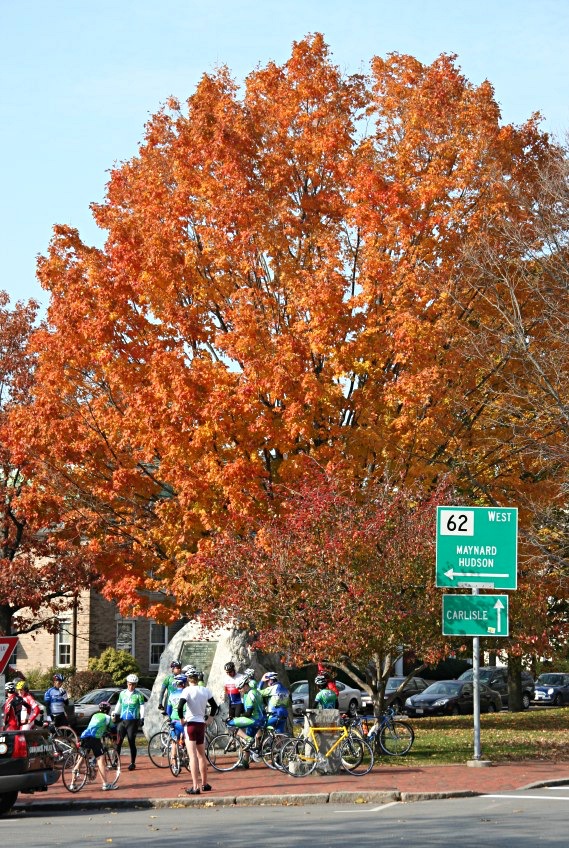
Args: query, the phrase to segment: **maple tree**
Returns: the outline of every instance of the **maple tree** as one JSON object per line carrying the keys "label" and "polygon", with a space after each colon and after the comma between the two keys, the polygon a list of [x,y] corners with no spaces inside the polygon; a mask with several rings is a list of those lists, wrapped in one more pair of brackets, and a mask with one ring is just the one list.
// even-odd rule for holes
{"label": "maple tree", "polygon": [[58,615],[72,607],[79,591],[95,578],[71,526],[58,526],[59,510],[50,495],[33,489],[33,464],[25,453],[10,418],[12,409],[25,409],[30,401],[35,359],[28,346],[37,313],[37,304],[18,302],[11,310],[7,294],[0,291],[0,469],[2,537],[0,552],[0,634],[29,632],[42,627],[55,632],[59,629]]}
{"label": "maple tree", "polygon": [[[448,468],[471,500],[498,499],[519,475],[510,455],[492,460],[487,451],[488,435],[460,405],[475,392],[495,352],[471,361],[463,340],[479,302],[470,296],[473,272],[465,258],[465,245],[477,238],[490,219],[505,218],[524,226],[530,213],[516,202],[510,185],[520,185],[530,194],[551,147],[535,116],[519,127],[503,126],[490,84],[470,85],[450,55],[428,65],[398,54],[372,60],[370,75],[344,76],[332,62],[322,36],[316,34],[294,44],[290,59],[281,66],[272,62],[248,75],[242,93],[225,68],[203,77],[184,109],[173,99],[149,121],[138,155],[112,170],[105,203],[92,206],[95,220],[108,234],[103,250],[85,245],[74,228],[57,226],[47,255],[39,262],[38,277],[51,296],[47,326],[35,335],[38,366],[33,405],[14,418],[33,455],[44,460],[47,486],[69,521],[81,531],[100,572],[108,579],[105,592],[131,613],[143,610],[166,619],[228,601],[234,588],[219,568],[203,569],[201,560],[228,528],[241,534],[278,514],[283,488],[301,483],[307,455],[358,491],[374,478],[428,493]],[[507,250],[507,237],[496,235],[496,246]],[[540,481],[527,479],[522,485],[540,490]]]}

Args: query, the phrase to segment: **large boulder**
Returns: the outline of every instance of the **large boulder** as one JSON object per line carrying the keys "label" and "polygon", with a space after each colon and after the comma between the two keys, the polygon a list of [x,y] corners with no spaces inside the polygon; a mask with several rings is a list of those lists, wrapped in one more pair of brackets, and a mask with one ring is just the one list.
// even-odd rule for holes
{"label": "large boulder", "polygon": [[245,631],[229,627],[205,631],[197,621],[188,623],[178,631],[167,646],[161,658],[159,669],[150,698],[145,709],[144,732],[148,739],[159,730],[163,721],[163,716],[158,710],[159,694],[165,677],[170,674],[170,665],[173,660],[179,659],[183,665],[192,664],[204,673],[204,679],[220,707],[223,716],[227,715],[224,686],[225,676],[224,665],[230,660],[234,662],[238,672],[250,667],[254,669],[257,681],[268,670],[277,671],[283,683],[288,686],[288,677],[278,655],[266,654],[251,650],[249,638]]}

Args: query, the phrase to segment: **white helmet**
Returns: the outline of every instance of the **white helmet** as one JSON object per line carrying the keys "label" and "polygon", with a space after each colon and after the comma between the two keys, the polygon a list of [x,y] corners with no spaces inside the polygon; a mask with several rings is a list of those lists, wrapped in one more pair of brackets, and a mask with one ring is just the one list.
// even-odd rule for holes
{"label": "white helmet", "polygon": [[134,683],[134,684],[138,683],[139,679],[137,675],[135,674],[129,674],[126,678],[126,682],[129,683]]}

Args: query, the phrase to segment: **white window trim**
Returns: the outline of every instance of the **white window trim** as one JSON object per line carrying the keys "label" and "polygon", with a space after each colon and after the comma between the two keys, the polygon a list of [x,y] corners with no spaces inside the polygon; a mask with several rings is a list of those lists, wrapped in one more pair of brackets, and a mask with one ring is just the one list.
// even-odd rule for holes
{"label": "white window trim", "polygon": [[[55,663],[56,667],[70,667],[72,662],[72,652],[73,636],[72,631],[73,623],[71,617],[63,616],[59,618],[59,630],[55,637]],[[69,661],[65,662],[61,662],[60,649],[64,646],[69,648]],[[62,642],[60,638],[62,634],[61,631],[65,627],[65,634],[67,637],[68,641]]]}
{"label": "white window trim", "polygon": [[136,643],[136,620],[132,618],[118,618],[116,623],[115,640],[115,646],[117,650],[126,650],[118,646],[119,625],[130,624],[132,637],[131,642],[131,647],[130,652],[133,657],[135,657]]}
{"label": "white window trim", "polygon": [[161,655],[167,647],[169,640],[169,625],[159,625],[159,623],[151,620],[149,630],[149,655],[148,657],[149,669],[156,669],[159,667],[160,661],[153,663],[152,660],[152,646],[160,643],[152,641],[153,625],[164,626],[164,646]]}

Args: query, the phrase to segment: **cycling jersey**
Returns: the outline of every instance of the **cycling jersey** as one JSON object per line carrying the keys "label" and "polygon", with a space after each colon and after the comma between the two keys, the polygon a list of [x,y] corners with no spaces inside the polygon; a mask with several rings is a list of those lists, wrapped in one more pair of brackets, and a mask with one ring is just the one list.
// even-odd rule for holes
{"label": "cycling jersey", "polygon": [[327,688],[319,691],[315,698],[315,704],[318,709],[333,709],[337,708],[337,698],[334,692]]}
{"label": "cycling jersey", "polygon": [[3,706],[3,730],[20,730],[20,717],[23,704],[23,700],[19,695],[12,693],[7,698]]}
{"label": "cycling jersey", "polygon": [[80,736],[81,740],[92,738],[101,739],[111,723],[111,718],[109,715],[102,712],[96,712],[91,718],[87,727]]}
{"label": "cycling jersey", "polygon": [[[21,696],[23,702],[20,719],[23,729],[32,729],[36,720],[42,712],[40,705],[29,692],[26,694],[22,693]],[[23,726],[28,725],[28,728]]]}
{"label": "cycling jersey", "polygon": [[263,703],[263,699],[259,691],[250,689],[243,697],[243,704],[246,716],[253,719],[256,722],[264,722],[264,716],[265,718]]}
{"label": "cycling jersey", "polygon": [[48,715],[53,716],[65,714],[65,707],[68,703],[68,696],[66,691],[61,686],[60,688],[53,686],[45,692],[44,699],[45,704]]}
{"label": "cycling jersey", "polygon": [[121,690],[117,703],[114,708],[114,713],[119,715],[121,721],[125,721],[143,718],[144,714],[144,706],[145,700],[143,695],[137,690],[130,691],[128,689]]}
{"label": "cycling jersey", "polygon": [[274,711],[277,707],[288,707],[290,696],[289,690],[284,685],[277,681],[277,682],[260,690],[261,695],[267,702],[267,711],[270,713]]}
{"label": "cycling jersey", "polygon": [[243,681],[244,675],[240,673],[236,673],[233,677],[227,674],[224,683],[225,690],[229,700],[230,705],[242,704],[242,699],[239,684]]}

